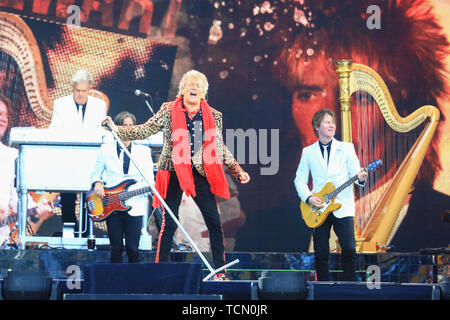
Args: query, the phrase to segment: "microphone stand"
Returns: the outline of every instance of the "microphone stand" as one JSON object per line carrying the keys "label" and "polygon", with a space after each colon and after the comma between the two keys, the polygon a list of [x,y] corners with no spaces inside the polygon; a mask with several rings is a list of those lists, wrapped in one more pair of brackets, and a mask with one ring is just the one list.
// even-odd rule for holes
{"label": "microphone stand", "polygon": [[147,179],[137,164],[132,157],[131,154],[117,135],[112,129],[108,122],[104,123],[108,128],[112,134],[114,138],[118,143],[122,150],[129,156],[130,160],[135,166],[140,174],[151,189],[153,193],[160,201],[171,217],[186,237],[199,256],[210,272],[203,280],[204,281],[209,279],[219,272],[235,264],[239,263],[239,259],[235,259],[235,260],[215,270],[212,267],[208,261],[199,249],[195,243],[183,227],[172,211],[156,189]]}
{"label": "microphone stand", "polygon": [[[154,116],[155,114],[151,106],[145,97],[144,100],[147,106],[153,115]],[[150,99],[152,99],[151,97],[150,95]],[[153,99],[152,102],[153,104]]]}

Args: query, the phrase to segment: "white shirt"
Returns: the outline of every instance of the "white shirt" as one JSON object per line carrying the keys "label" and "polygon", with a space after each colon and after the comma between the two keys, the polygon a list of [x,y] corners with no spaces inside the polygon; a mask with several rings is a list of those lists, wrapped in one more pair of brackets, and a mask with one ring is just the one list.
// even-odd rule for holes
{"label": "white shirt", "polygon": [[[17,211],[17,206],[18,198],[16,190],[14,186],[15,175],[15,171],[14,167],[18,152],[17,150],[6,146],[0,142],[0,221],[3,221],[11,212],[16,213]],[[0,244],[8,237],[10,230],[7,224],[0,227]]]}
{"label": "white shirt", "polygon": [[[18,197],[16,188],[14,187],[15,179],[15,161],[18,156],[18,152],[17,149],[6,146],[0,142],[0,246],[9,235],[10,229],[8,224],[2,225],[1,223],[11,214],[16,214],[17,212]],[[36,207],[36,203],[33,201],[32,197],[28,195],[28,209]]]}
{"label": "white shirt", "polygon": [[18,152],[15,148],[8,147],[1,143],[0,144],[0,211],[0,219],[4,219],[11,212],[17,212],[17,201],[18,199],[16,190],[14,186],[15,172],[15,160],[18,156]]}

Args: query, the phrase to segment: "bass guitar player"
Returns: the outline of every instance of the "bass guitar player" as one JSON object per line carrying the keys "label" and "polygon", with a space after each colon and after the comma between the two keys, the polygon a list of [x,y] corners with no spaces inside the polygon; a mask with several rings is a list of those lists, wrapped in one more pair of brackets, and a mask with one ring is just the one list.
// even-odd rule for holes
{"label": "bass guitar player", "polygon": [[[110,263],[121,263],[124,248],[123,241],[123,235],[125,235],[125,245],[129,263],[135,263],[139,262],[139,254],[138,250],[141,233],[143,217],[147,209],[148,199],[145,194],[141,194],[125,201],[125,205],[131,207],[131,209],[111,214],[106,220],[111,249]],[[104,184],[108,188],[115,186],[128,179],[134,180],[138,182],[128,189],[145,187],[145,181],[134,164],[123,150],[118,145],[111,137],[111,141],[103,144],[100,148],[94,169],[91,175],[91,183],[93,186],[93,190],[101,199],[105,199],[105,189]],[[130,152],[132,157],[142,171],[148,181],[153,183],[154,179],[153,168],[153,163],[151,155],[151,150],[146,146],[129,141],[124,141],[124,144]],[[137,122],[134,115],[125,111],[120,113],[115,117],[114,122],[119,125],[133,125]]]}

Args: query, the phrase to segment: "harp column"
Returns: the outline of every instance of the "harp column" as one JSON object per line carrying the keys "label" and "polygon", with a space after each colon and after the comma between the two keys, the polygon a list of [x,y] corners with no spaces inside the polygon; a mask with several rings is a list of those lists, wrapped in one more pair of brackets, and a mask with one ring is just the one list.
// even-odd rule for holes
{"label": "harp column", "polygon": [[[351,100],[351,84],[352,60],[338,60],[334,62],[336,66],[336,71],[339,77],[339,98],[341,109],[341,140],[347,142],[352,142],[352,126],[350,106]],[[355,224],[356,249],[359,253],[361,245],[360,234],[359,230]],[[355,219],[355,223],[357,220]]]}
{"label": "harp column", "polygon": [[335,62],[336,66],[336,71],[339,77],[339,98],[341,109],[341,129],[342,141],[350,142],[352,141],[351,120],[350,106],[351,98],[350,80],[350,76],[352,69],[352,60],[338,60]]}

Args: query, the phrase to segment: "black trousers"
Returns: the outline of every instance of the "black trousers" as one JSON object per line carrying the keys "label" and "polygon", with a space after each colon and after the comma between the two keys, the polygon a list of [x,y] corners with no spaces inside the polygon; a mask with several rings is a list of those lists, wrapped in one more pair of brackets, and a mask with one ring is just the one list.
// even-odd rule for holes
{"label": "black trousers", "polygon": [[139,251],[138,251],[142,225],[142,216],[132,216],[125,212],[122,212],[113,214],[106,219],[106,221],[111,250],[110,261],[112,263],[122,263],[122,255],[124,247],[123,238],[125,237],[126,252],[130,263],[135,263],[139,262]]}
{"label": "black trousers", "polygon": [[60,196],[60,201],[62,217],[62,223],[69,222],[77,223],[77,221],[75,213],[76,204],[75,202],[77,197],[77,193],[61,193]]}
{"label": "black trousers", "polygon": [[[75,223],[75,232],[78,232],[79,228],[79,221],[76,217],[76,205],[77,193],[60,193],[61,216],[63,225],[67,222]],[[87,237],[90,231],[89,223],[84,220],[86,224],[83,225],[81,229],[83,229],[86,225],[86,230],[82,233],[82,237]],[[83,200],[83,204],[86,204],[86,194],[82,192]],[[86,219],[86,214],[84,217]]]}
{"label": "black trousers", "polygon": [[[197,195],[193,199],[199,208],[201,212],[209,232],[209,236],[214,265],[217,269],[225,264],[225,253],[223,232],[215,197],[210,190],[210,186],[206,178],[200,175],[195,168],[192,168],[196,193]],[[167,262],[169,258],[173,236],[178,226],[168,213],[164,210],[164,215],[163,224],[160,233],[158,245],[157,261],[162,262]],[[178,220],[178,211],[182,198],[183,191],[181,190],[177,176],[175,172],[171,170],[169,184],[167,192],[166,202]]]}
{"label": "black trousers", "polygon": [[320,227],[313,229],[313,237],[315,256],[315,265],[317,276],[317,280],[322,281],[329,281],[329,242],[331,226],[332,226],[338,238],[339,244],[342,250],[342,255],[341,255],[343,267],[343,281],[355,281],[356,261],[354,225],[354,218],[352,217],[337,218],[331,213]]}

